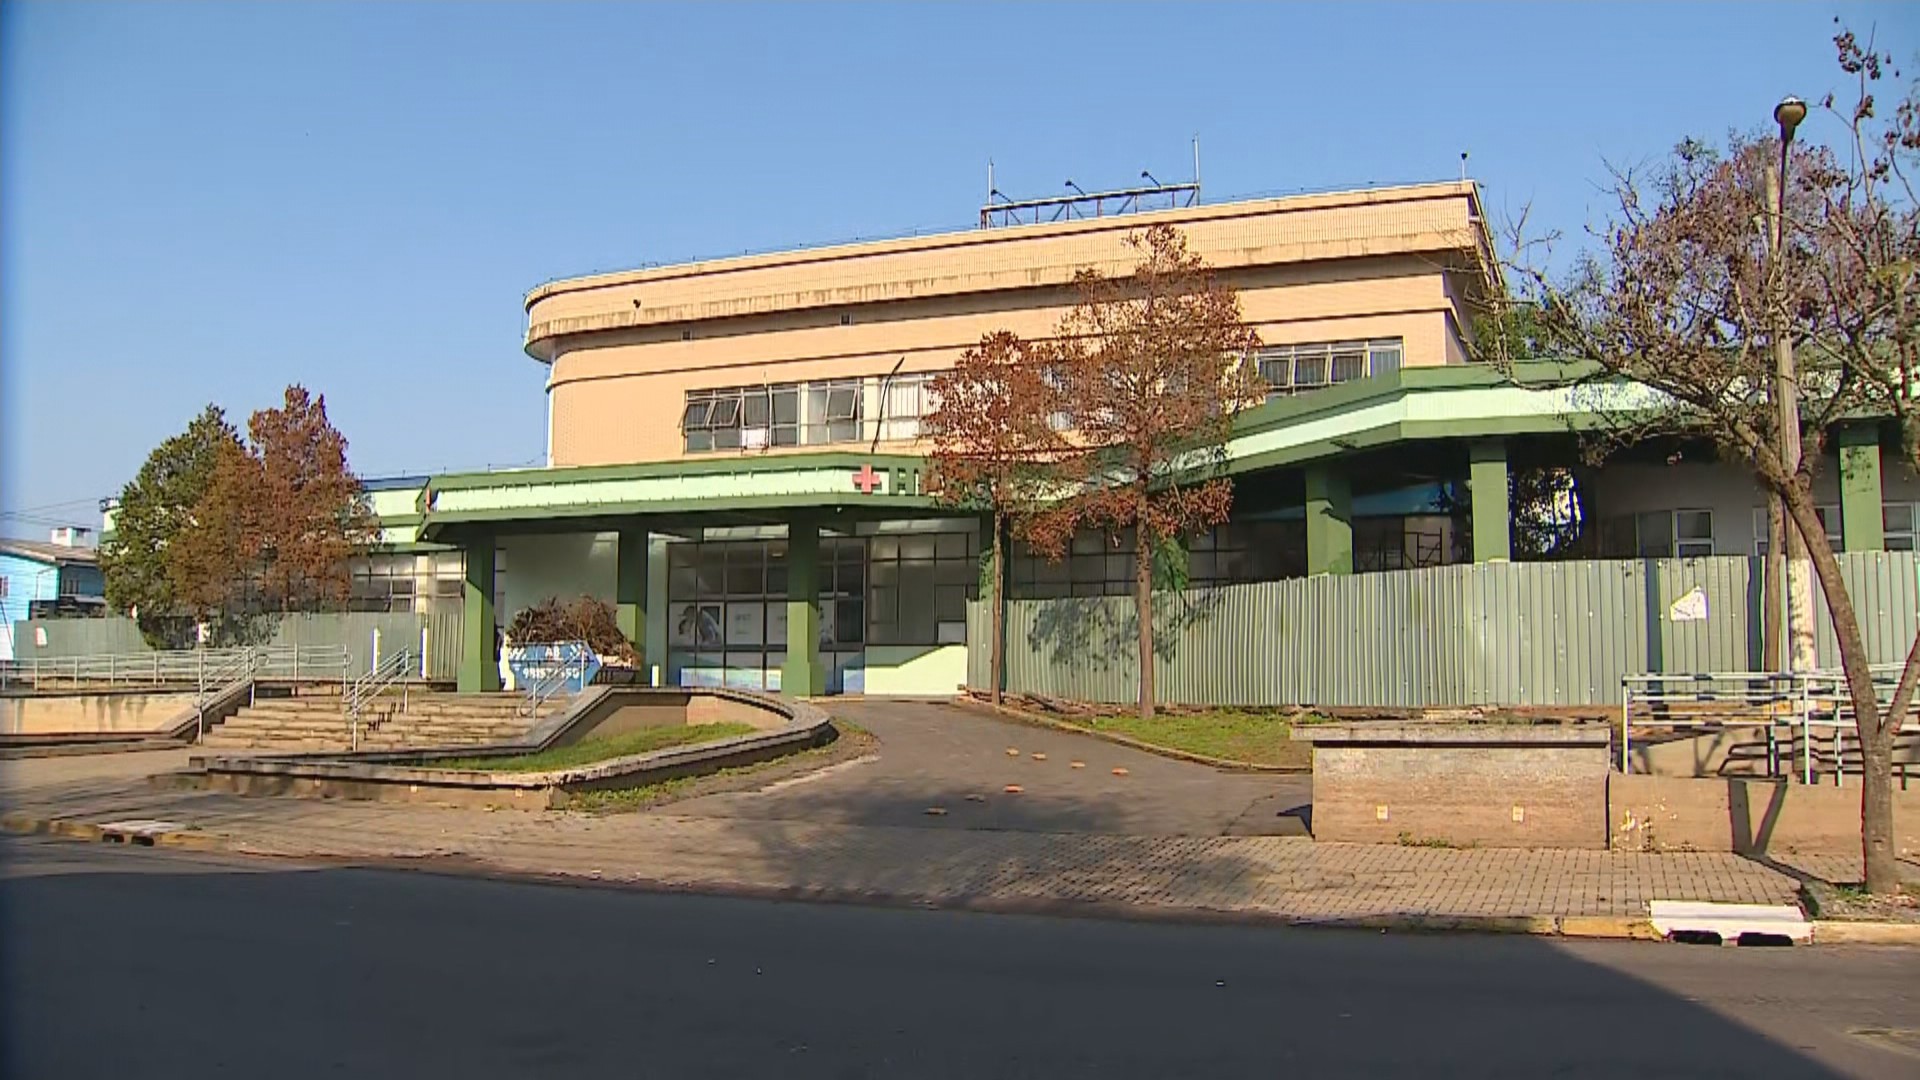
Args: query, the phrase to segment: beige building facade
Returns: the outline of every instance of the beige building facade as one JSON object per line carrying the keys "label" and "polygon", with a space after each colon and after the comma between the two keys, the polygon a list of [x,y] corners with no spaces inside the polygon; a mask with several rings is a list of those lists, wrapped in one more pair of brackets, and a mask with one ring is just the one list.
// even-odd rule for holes
{"label": "beige building facade", "polygon": [[1488,242],[1473,184],[1445,183],[1254,201],[803,250],[558,281],[528,295],[527,353],[549,365],[551,466],[632,464],[868,446],[910,453],[929,399],[924,382],[993,330],[1009,330],[1031,339],[1047,338],[1074,301],[1073,276],[1085,267],[1121,276],[1138,260],[1127,239],[1151,224],[1172,224],[1240,295],[1245,315],[1267,345],[1260,361],[1282,386],[1311,388],[1393,370],[1464,363],[1471,317],[1463,299],[1482,273]]}

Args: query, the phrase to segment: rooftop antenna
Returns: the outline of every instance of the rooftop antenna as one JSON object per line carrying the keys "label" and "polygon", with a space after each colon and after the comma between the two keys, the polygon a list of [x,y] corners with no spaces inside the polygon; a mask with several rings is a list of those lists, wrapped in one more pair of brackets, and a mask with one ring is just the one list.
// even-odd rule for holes
{"label": "rooftop antenna", "polygon": [[1468,177],[1468,161],[1469,155],[1467,151],[1462,151],[1459,156],[1460,160],[1460,179],[1463,183],[1467,181]]}
{"label": "rooftop antenna", "polygon": [[1193,173],[1193,181],[1195,188],[1195,201],[1197,202],[1199,197],[1201,177],[1200,158],[1200,142],[1197,133],[1192,139],[1193,160],[1194,164]]}

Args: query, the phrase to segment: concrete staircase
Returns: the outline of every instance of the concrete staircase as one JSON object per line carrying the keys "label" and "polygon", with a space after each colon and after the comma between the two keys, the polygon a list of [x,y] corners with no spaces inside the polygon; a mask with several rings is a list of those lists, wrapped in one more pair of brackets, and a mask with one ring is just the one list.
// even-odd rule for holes
{"label": "concrete staircase", "polygon": [[[518,694],[463,694],[413,690],[403,700],[398,691],[383,695],[363,712],[358,749],[383,750],[468,746],[497,742],[523,735],[535,722],[567,707],[567,699],[544,702],[536,719],[518,714],[525,700]],[[262,697],[207,733],[201,745],[211,749],[258,749],[289,752],[351,749],[352,726],[338,693],[302,693],[284,697]]]}

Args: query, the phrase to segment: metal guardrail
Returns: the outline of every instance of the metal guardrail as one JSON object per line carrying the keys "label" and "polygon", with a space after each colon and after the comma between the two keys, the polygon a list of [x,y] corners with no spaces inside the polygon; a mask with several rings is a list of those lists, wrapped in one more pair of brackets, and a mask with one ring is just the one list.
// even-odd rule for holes
{"label": "metal guardrail", "polygon": [[582,676],[594,655],[584,642],[576,643],[566,642],[557,645],[579,644],[580,648],[574,651],[575,655],[563,659],[539,677],[528,684],[522,701],[516,709],[518,715],[528,718],[537,717],[540,706],[546,701],[557,695],[571,681]]}
{"label": "metal guardrail", "polygon": [[170,683],[200,684],[204,668],[217,668],[247,656],[262,676],[295,678],[328,677],[343,673],[352,658],[344,646],[283,645],[214,649],[159,650],[139,653],[106,654],[0,661],[0,689],[25,686],[101,684],[112,685],[160,685]]}
{"label": "metal guardrail", "polygon": [[[1845,675],[1834,670],[1803,673],[1736,672],[1681,674],[1635,674],[1623,678],[1619,762],[1621,772],[1630,774],[1633,725],[1671,730],[1753,728],[1765,729],[1768,775],[1782,775],[1783,760],[1799,756],[1802,783],[1814,783],[1815,729],[1831,729],[1835,785],[1844,785],[1845,738],[1856,722]],[[1890,705],[1902,665],[1876,665],[1871,669],[1877,696],[1883,706]],[[1920,704],[1916,702],[1900,726],[1903,731],[1920,731]],[[1780,737],[1781,730],[1788,732],[1784,759]]]}
{"label": "metal guardrail", "polygon": [[402,650],[384,658],[366,673],[354,680],[345,691],[345,707],[350,719],[351,748],[357,750],[361,730],[362,716],[366,706],[394,684],[399,683],[402,692],[401,711],[407,711],[410,693],[407,681],[416,660],[409,650]]}

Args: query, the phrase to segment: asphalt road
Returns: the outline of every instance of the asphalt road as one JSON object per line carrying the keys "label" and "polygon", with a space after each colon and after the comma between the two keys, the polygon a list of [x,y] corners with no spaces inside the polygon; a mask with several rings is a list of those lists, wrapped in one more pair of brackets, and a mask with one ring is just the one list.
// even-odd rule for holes
{"label": "asphalt road", "polygon": [[[1087,736],[1013,723],[979,710],[930,701],[833,699],[825,708],[874,732],[880,743],[872,757],[764,791],[731,792],[676,802],[664,810],[671,814],[908,827],[1205,836],[1230,835],[1307,835],[1305,812],[1312,798],[1309,775],[1232,772],[1146,753]],[[1017,797],[1006,794],[1007,784],[1022,788]]]}
{"label": "asphalt road", "polygon": [[5,1075],[21,1077],[387,1076],[1210,1077],[1298,1075],[1913,1076],[1920,1072],[1920,1037],[1851,1035],[1850,1028],[1920,1029],[1920,952],[1897,950],[1764,950],[1464,936],[1392,937],[1356,932],[1132,923],[773,903],[505,882],[400,871],[324,868],[32,839],[0,839],[0,963]]}

